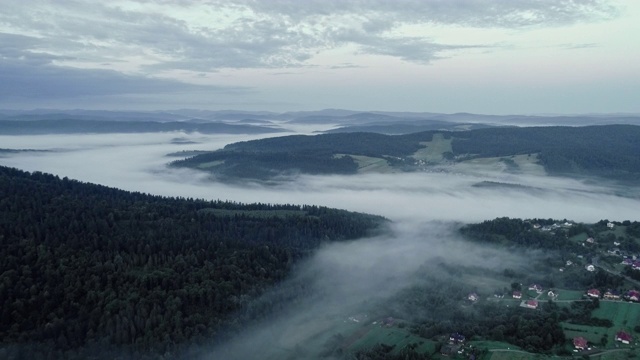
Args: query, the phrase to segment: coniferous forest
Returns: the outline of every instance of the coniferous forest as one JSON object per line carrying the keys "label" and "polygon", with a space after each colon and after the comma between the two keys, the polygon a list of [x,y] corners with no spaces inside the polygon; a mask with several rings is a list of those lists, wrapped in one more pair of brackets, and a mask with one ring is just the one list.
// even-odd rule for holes
{"label": "coniferous forest", "polygon": [[[359,238],[381,228],[385,221],[380,217],[315,206],[253,204],[162,197],[124,191],[37,172],[31,173],[0,166],[0,339],[0,357],[74,358],[113,357],[117,354],[132,354],[136,357],[170,356],[191,345],[223,339],[250,319],[242,314],[242,308],[268,288],[286,277],[296,262],[304,258],[323,242]],[[268,303],[261,312],[270,312]]]}

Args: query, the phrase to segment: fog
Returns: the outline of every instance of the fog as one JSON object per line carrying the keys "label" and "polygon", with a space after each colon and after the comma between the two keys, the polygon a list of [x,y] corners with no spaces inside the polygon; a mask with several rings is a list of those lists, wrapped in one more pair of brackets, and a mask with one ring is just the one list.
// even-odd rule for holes
{"label": "fog", "polygon": [[[349,317],[361,315],[359,322],[371,323],[381,318],[375,317],[377,306],[402,290],[425,281],[418,273],[436,273],[438,277],[454,280],[452,276],[437,268],[441,263],[469,265],[486,270],[502,270],[506,267],[519,269],[537,255],[530,253],[526,258],[521,255],[509,254],[499,249],[471,244],[462,240],[454,234],[453,225],[437,222],[427,222],[410,226],[406,223],[394,225],[390,235],[343,243],[334,243],[325,246],[310,259],[302,264],[294,277],[264,296],[268,302],[273,298],[282,299],[282,293],[296,291],[296,284],[305,284],[307,295],[302,301],[291,301],[281,313],[254,326],[235,339],[215,348],[202,350],[190,355],[208,359],[247,359],[251,358],[274,359],[284,359],[317,358],[317,352],[330,337],[338,332],[342,324],[353,322]],[[405,313],[402,318],[410,320],[411,314]],[[366,318],[361,314],[372,314]]]}
{"label": "fog", "polygon": [[[254,183],[239,185],[222,184],[211,181],[208,174],[186,169],[168,169],[165,164],[177,158],[164,156],[169,153],[185,150],[211,150],[220,148],[229,143],[253,139],[260,136],[210,135],[175,133],[153,134],[65,135],[31,136],[0,136],[1,148],[51,150],[47,152],[25,152],[0,156],[0,164],[30,171],[41,171],[80,180],[133,191],[138,191],[160,195],[266,203],[314,204],[382,215],[396,221],[401,220],[479,221],[503,216],[527,218],[553,218],[592,222],[607,219],[613,220],[638,219],[640,214],[639,198],[619,197],[616,193],[632,194],[630,189],[622,189],[604,184],[593,184],[565,178],[485,172],[457,167],[454,172],[379,174],[365,174],[353,176],[303,176],[275,185],[266,186]],[[471,186],[483,181],[500,182],[523,185],[532,188],[504,188]],[[189,140],[196,144],[175,144],[174,139]]]}
{"label": "fog", "polygon": [[[374,238],[326,245],[298,266],[292,278],[257,301],[268,301],[269,297],[277,298],[305,283],[305,297],[294,302],[274,318],[249,329],[246,333],[221,347],[201,349],[190,355],[205,358],[280,358],[300,350],[300,345],[315,341],[318,347],[330,335],[332,326],[345,320],[345,315],[363,312],[420,280],[415,274],[420,268],[435,272],[439,263],[468,263],[472,257],[475,266],[486,270],[520,266],[526,260],[498,249],[477,246],[461,240],[455,231],[455,222],[477,222],[503,216],[525,218],[551,218],[590,222],[604,220],[640,220],[640,201],[630,190],[606,184],[562,178],[484,171],[462,166],[435,172],[384,174],[367,174],[351,176],[303,176],[268,185],[253,183],[235,185],[212,182],[208,174],[186,169],[168,169],[165,164],[177,158],[165,155],[184,150],[213,150],[234,142],[253,139],[261,136],[211,135],[179,133],[158,133],[154,134],[15,136],[0,136],[0,148],[49,150],[45,152],[4,153],[0,159],[0,164],[30,171],[40,171],[123,189],[160,195],[246,202],[312,204],[383,215],[394,222],[388,233]],[[472,185],[484,182],[518,184],[522,187],[478,187]],[[186,140],[195,143],[175,143],[175,139]],[[623,197],[615,194],[625,193],[633,196]]]}

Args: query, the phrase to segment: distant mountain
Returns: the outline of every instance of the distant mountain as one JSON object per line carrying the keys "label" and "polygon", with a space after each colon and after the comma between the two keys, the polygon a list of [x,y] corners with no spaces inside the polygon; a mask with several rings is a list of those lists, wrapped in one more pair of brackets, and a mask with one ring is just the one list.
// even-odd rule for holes
{"label": "distant mountain", "polygon": [[47,116],[47,119],[0,120],[0,133],[11,135],[42,134],[64,134],[87,133],[137,133],[183,131],[188,132],[236,134],[257,134],[283,132],[285,130],[275,127],[239,124],[231,124],[219,122],[157,121],[130,121],[94,120],[52,116]]}

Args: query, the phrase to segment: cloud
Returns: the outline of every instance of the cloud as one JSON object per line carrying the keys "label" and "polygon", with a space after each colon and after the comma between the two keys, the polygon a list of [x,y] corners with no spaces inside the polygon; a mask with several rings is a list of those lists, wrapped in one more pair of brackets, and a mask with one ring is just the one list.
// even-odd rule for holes
{"label": "cloud", "polygon": [[[94,97],[132,95],[172,95],[184,93],[196,94],[205,92],[209,95],[217,93],[244,93],[251,92],[251,88],[235,86],[206,86],[189,84],[169,79],[163,79],[140,75],[126,74],[112,70],[80,68],[56,65],[59,61],[70,60],[74,58],[33,50],[45,44],[45,40],[36,37],[23,35],[0,33],[0,99],[0,105],[12,106],[24,101],[34,104],[41,100],[82,99],[86,100]],[[77,103],[72,107],[78,107]]]}
{"label": "cloud", "polygon": [[68,0],[52,4],[45,1],[25,2],[13,1],[12,11],[0,15],[0,22],[17,34],[35,34],[42,40],[28,45],[33,50],[72,57],[82,61],[106,63],[128,57],[145,57],[145,63],[137,64],[139,72],[175,69],[206,72],[222,68],[278,68],[302,66],[318,52],[351,45],[365,53],[392,56],[408,61],[424,63],[437,58],[440,52],[460,47],[483,46],[488,44],[441,44],[424,35],[404,36],[400,30],[406,25],[447,25],[486,28],[517,28],[543,26],[562,26],[610,18],[616,15],[616,8],[608,2],[598,0],[549,2],[537,0],[517,1],[504,0],[400,1],[373,0],[369,1],[305,1],[303,5],[294,0],[268,1],[215,1],[204,3],[195,1],[165,2],[134,1],[111,4]]}

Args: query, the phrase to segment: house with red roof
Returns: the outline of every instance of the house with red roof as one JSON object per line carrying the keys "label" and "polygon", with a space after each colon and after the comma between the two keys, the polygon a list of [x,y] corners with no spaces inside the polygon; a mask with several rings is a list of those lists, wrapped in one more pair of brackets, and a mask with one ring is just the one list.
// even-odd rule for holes
{"label": "house with red roof", "polygon": [[634,301],[636,302],[640,301],[640,291],[634,290],[629,290],[624,297],[630,301]]}
{"label": "house with red roof", "polygon": [[538,301],[536,300],[529,300],[525,302],[525,307],[532,309],[537,309],[538,305]]}
{"label": "house with red roof", "polygon": [[583,337],[575,337],[573,340],[573,344],[575,348],[579,350],[583,350],[587,348],[588,346],[588,340]]}
{"label": "house with red roof", "polygon": [[587,295],[590,297],[595,298],[599,298],[600,296],[600,291],[597,289],[590,289],[587,291]]}
{"label": "house with red roof", "polygon": [[513,298],[516,299],[521,299],[522,295],[523,294],[519,291],[514,291],[512,295]]}
{"label": "house with red roof", "polygon": [[624,344],[630,344],[630,343],[632,340],[632,336],[628,333],[624,331],[620,331],[616,333],[615,340],[616,341],[622,342]]}

